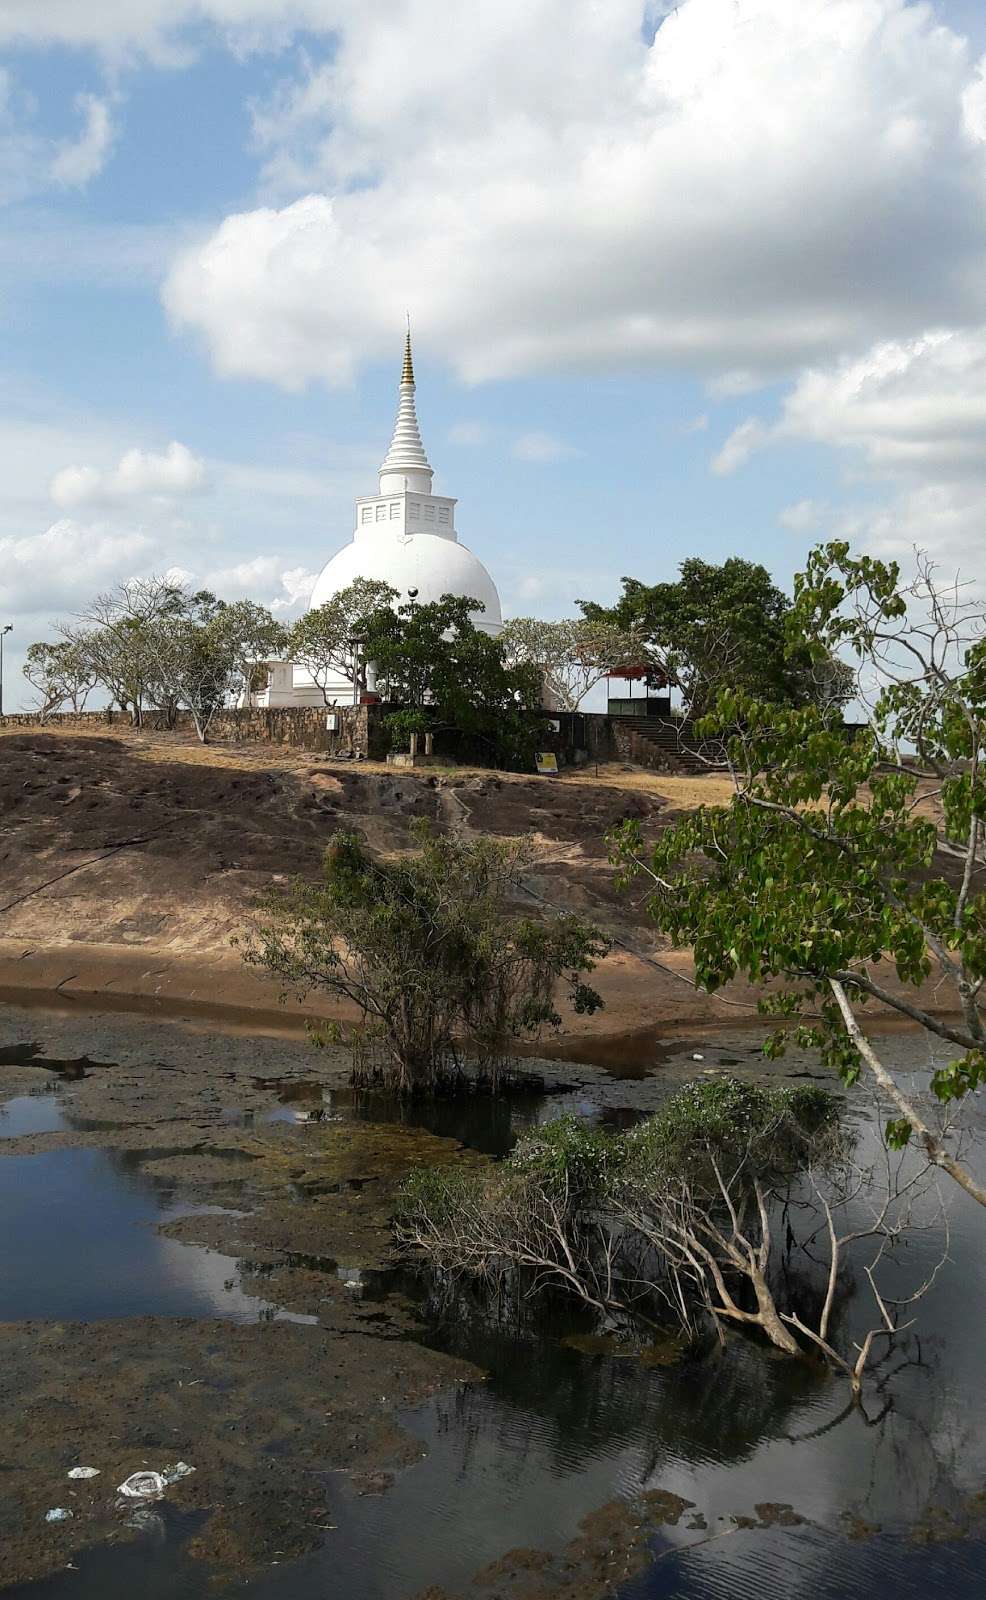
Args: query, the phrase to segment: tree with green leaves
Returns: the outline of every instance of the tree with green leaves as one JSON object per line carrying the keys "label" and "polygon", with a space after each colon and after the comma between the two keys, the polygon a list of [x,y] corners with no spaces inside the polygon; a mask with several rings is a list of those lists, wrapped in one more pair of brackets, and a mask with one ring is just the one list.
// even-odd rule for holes
{"label": "tree with green leaves", "polygon": [[233,678],[229,694],[234,704],[246,704],[259,664],[281,656],[287,651],[289,631],[274,617],[269,609],[255,602],[245,599],[223,603],[223,628],[233,660]]}
{"label": "tree with green leaves", "polygon": [[389,584],[376,580],[358,578],[323,605],[310,610],[296,622],[290,633],[287,647],[290,657],[306,669],[320,690],[326,705],[330,704],[329,685],[342,674],[353,686],[355,695],[366,690],[367,638],[374,630],[377,613],[390,610],[399,592]]}
{"label": "tree with green leaves", "polygon": [[498,1089],[512,1043],[557,1022],[556,988],[567,989],[578,1012],[592,1012],[603,1002],[585,980],[607,948],[598,932],[571,914],[537,920],[509,915],[530,855],[529,845],[438,834],[421,822],[414,825],[415,851],[392,859],[374,857],[358,834],[340,831],[329,844],[320,883],[294,882],[289,891],[266,897],[247,959],[279,977],[300,994],[314,991],[345,999],[356,1007],[361,1023],[352,1036],[355,1081],[379,1082],[401,1094],[428,1093],[458,1077],[463,1053],[473,1059],[477,1078]]}
{"label": "tree with green leaves", "polygon": [[679,580],[650,585],[624,576],[622,597],[610,608],[591,601],[578,602],[586,618],[595,623],[606,623],[644,640],[650,660],[681,693],[684,710],[696,718],[711,708],[720,692],[736,692],[778,704],[842,704],[850,696],[851,676],[835,657],[811,657],[805,650],[791,649],[786,630],[792,605],[762,565],[736,557],[717,565],[692,557],[681,563]]}
{"label": "tree with green leaves", "polygon": [[66,705],[76,714],[84,709],[88,696],[98,681],[87,651],[75,640],[63,640],[52,643],[38,642],[29,647],[22,673],[36,692],[38,714],[42,721]]}
{"label": "tree with green leaves", "polygon": [[529,617],[520,617],[507,620],[500,637],[509,666],[530,666],[538,673],[542,686],[542,703],[559,710],[576,711],[593,687],[615,669],[638,664],[645,654],[641,636],[610,621],[581,618],[552,621]]}
{"label": "tree with green leaves", "polygon": [[[986,775],[986,605],[958,584],[939,585],[932,564],[922,559],[915,580],[904,582],[897,564],[852,555],[843,541],[816,549],[798,580],[789,628],[793,648],[823,661],[846,649],[855,656],[857,693],[870,708],[869,725],[849,736],[840,716],[815,704],[783,708],[738,692],[723,694],[699,731],[725,740],[736,791],[728,805],[703,807],[672,825],[648,851],[634,823],[614,835],[614,855],[625,880],[642,875],[649,881],[649,907],[659,930],[694,951],[697,983],[712,992],[738,974],[755,984],[777,985],[761,1002],[763,1012],[787,1020],[768,1042],[768,1050],[780,1054],[791,1036],[815,1048],[850,1084],[867,1071],[892,1111],[887,1133],[893,1144],[920,1143],[928,1160],[986,1206],[986,1190],[958,1156],[947,1125],[947,1111],[986,1077]],[[953,1059],[935,1069],[929,1086],[944,1114],[936,1118],[893,1067],[893,1044],[878,1044],[865,1030],[866,1005],[874,1002],[921,1027],[929,1041],[954,1047]]]}
{"label": "tree with green leaves", "polygon": [[472,614],[484,608],[473,598],[445,595],[438,601],[421,605],[411,602],[375,614],[367,631],[366,653],[376,669],[378,685],[390,701],[413,708],[434,707],[435,726],[448,726],[482,744],[494,758],[506,765],[529,765],[536,737],[531,715],[539,706],[540,677],[531,663],[508,665],[502,642],[474,624]]}

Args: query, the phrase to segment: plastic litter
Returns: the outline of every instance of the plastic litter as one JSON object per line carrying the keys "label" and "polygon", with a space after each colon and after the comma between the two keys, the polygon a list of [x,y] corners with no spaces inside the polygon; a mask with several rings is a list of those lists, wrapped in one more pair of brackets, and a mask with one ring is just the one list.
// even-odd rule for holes
{"label": "plastic litter", "polygon": [[68,1478],[76,1480],[83,1479],[91,1479],[100,1474],[100,1469],[84,1466],[78,1466],[69,1470],[67,1474]]}
{"label": "plastic litter", "polygon": [[703,1061],[705,1058],[703,1054],[699,1053],[693,1053],[692,1058],[695,1061]]}
{"label": "plastic litter", "polygon": [[48,1523],[54,1523],[72,1519],[74,1515],[72,1509],[61,1507],[56,1507],[48,1510],[45,1515],[45,1521]]}
{"label": "plastic litter", "polygon": [[169,1485],[193,1473],[196,1468],[183,1461],[179,1461],[171,1467],[167,1467],[161,1472],[147,1470],[134,1473],[118,1486],[118,1493],[126,1498],[137,1499],[150,1499],[161,1495]]}
{"label": "plastic litter", "polygon": [[166,1481],[161,1473],[153,1471],[140,1471],[131,1475],[118,1486],[118,1493],[125,1497],[139,1499],[153,1497],[162,1494],[167,1486]]}

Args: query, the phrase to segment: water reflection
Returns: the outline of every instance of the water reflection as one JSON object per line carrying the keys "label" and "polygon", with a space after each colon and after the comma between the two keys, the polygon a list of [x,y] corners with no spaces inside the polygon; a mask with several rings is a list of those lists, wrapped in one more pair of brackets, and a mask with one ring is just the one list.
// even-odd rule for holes
{"label": "water reflection", "polygon": [[67,1125],[65,1117],[64,1099],[60,1085],[55,1079],[52,1088],[12,1097],[0,1104],[0,1139],[16,1138],[25,1135],[63,1131]]}
{"label": "water reflection", "polygon": [[0,1319],[102,1320],[122,1316],[219,1316],[249,1322],[268,1309],[264,1301],[244,1293],[236,1281],[238,1263],[225,1255],[159,1236],[156,1225],[192,1210],[216,1210],[220,1208],[178,1206],[172,1188],[153,1183],[142,1174],[140,1153],[97,1149],[64,1149],[31,1156],[8,1156],[0,1161]]}

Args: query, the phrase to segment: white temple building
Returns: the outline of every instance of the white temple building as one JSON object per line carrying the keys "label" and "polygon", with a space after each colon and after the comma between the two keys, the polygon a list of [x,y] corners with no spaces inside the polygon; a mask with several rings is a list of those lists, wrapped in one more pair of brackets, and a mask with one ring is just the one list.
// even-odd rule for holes
{"label": "white temple building", "polygon": [[[432,493],[433,472],[422,443],[415,407],[415,387],[410,336],[408,332],[400,384],[397,416],[389,450],[380,468],[377,494],[357,498],[354,537],[324,565],[312,590],[309,608],[319,607],[358,578],[382,580],[398,591],[398,604],[436,602],[445,594],[476,598],[486,609],[472,613],[476,626],[497,635],[502,627],[500,600],[493,579],[475,555],[459,542],[455,525],[456,499]],[[269,662],[267,688],[251,696],[258,706],[323,705],[325,698],[306,670],[290,662]],[[329,703],[351,704],[354,692],[352,682],[341,675],[326,687]]]}

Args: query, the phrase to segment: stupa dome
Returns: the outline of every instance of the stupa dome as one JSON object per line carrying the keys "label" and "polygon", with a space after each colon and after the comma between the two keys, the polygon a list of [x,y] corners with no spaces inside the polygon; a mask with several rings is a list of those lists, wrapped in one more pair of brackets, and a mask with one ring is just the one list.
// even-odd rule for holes
{"label": "stupa dome", "polygon": [[485,609],[472,615],[474,623],[486,631],[498,633],[502,624],[500,601],[493,579],[475,555],[457,541],[431,533],[392,534],[387,530],[367,538],[358,534],[325,565],[315,582],[309,605],[313,608],[324,604],[357,578],[376,579],[394,586],[404,604],[411,590],[417,590],[416,603],[425,604],[440,600],[445,594],[475,598]]}

